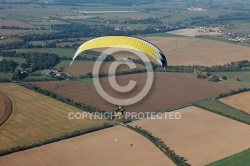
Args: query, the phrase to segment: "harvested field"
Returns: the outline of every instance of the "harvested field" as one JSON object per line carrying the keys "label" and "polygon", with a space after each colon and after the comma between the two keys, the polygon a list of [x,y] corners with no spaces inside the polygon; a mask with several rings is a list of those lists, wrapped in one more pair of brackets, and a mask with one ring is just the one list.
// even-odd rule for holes
{"label": "harvested field", "polygon": [[11,35],[21,34],[31,32],[31,30],[16,30],[4,29],[0,29],[0,36]]}
{"label": "harvested field", "polygon": [[24,28],[34,28],[34,26],[30,24],[16,20],[0,20],[0,27],[3,26],[12,27],[12,26]]}
{"label": "harvested field", "polygon": [[60,18],[65,19],[81,19],[79,20],[84,19],[92,18],[90,16],[82,15],[75,15],[73,16],[63,16]]}
{"label": "harvested field", "polygon": [[[67,165],[82,166],[83,164],[89,166],[99,166],[97,165],[108,166],[114,165],[125,166],[129,165],[138,166],[159,166],[166,165],[170,166],[175,164],[169,159],[156,147],[144,137],[126,128],[119,126],[117,126],[76,137],[54,143],[31,149],[20,152],[14,153],[6,156],[0,157],[1,166],[8,166],[23,165],[37,165],[41,166],[48,165]],[[130,144],[133,144],[132,148]]]}
{"label": "harvested field", "polygon": [[0,91],[0,126],[8,119],[11,114],[12,110],[12,105],[10,99],[9,100],[8,96],[4,95],[6,94]]}
{"label": "harvested field", "polygon": [[138,121],[133,122],[132,125],[136,125],[141,127],[151,132],[155,136],[160,138],[173,150],[178,154],[182,156],[188,160],[187,162],[193,166],[198,166],[205,165],[242,151],[250,147],[250,126],[201,109],[196,107],[191,106],[175,111],[181,113],[181,119],[177,120],[163,119],[146,119]]}
{"label": "harvested field", "polygon": [[117,13],[115,14],[106,14],[101,16],[101,17],[106,18],[115,18],[130,19],[137,19],[135,20],[140,19],[146,19],[150,17],[151,17],[151,15],[144,13]]}
{"label": "harvested field", "polygon": [[[161,49],[164,53],[168,61],[168,65],[202,65],[207,66],[220,65],[234,61],[246,60],[250,60],[250,47],[241,46],[217,41],[209,40],[194,38],[184,38],[180,37],[176,38],[168,37],[144,37],[144,39],[154,44]],[[116,57],[126,57],[139,58],[131,53],[126,53],[122,52],[123,53],[117,53],[113,55]]]}
{"label": "harvested field", "polygon": [[250,102],[249,104],[250,98],[250,92],[246,92],[238,94],[223,98],[220,99],[221,103],[222,101],[223,103],[235,108],[239,110],[241,110],[249,114],[250,114]]}
{"label": "harvested field", "polygon": [[87,129],[91,127],[98,126],[102,126],[106,121],[108,124],[108,121],[104,120],[86,118],[77,120],[77,119],[68,119],[68,113],[73,112],[83,112],[83,111],[48,97],[11,83],[0,83],[0,89],[11,99],[13,108],[12,114],[8,120],[0,127],[0,151],[18,146],[24,146],[29,145],[47,140],[68,134],[78,130]]}
{"label": "harvested field", "polygon": [[[215,97],[219,94],[224,93],[229,91],[230,89],[226,87],[218,85],[214,83],[178,74],[168,73],[155,73],[154,77],[154,83],[149,93],[143,100],[136,104],[127,107],[127,111],[132,112],[141,112],[158,111],[180,106],[186,104],[192,103],[203,99]],[[34,84],[42,88],[59,94],[63,96],[68,97],[74,100],[85,104],[92,105],[96,107],[104,110],[109,111],[113,110],[113,105],[108,103],[103,99],[99,95],[96,91],[93,85],[85,85],[77,82],[69,81],[56,81],[54,82],[35,82]],[[124,76],[120,76],[116,77],[118,83],[122,86],[127,85],[129,80],[133,80],[137,81],[137,85],[131,92],[127,93],[119,93],[114,91],[110,85],[107,78],[102,79],[101,83],[106,92],[111,95],[120,99],[129,98],[136,95],[141,91],[145,84],[147,76],[144,72],[141,74],[133,74]],[[121,105],[124,103],[116,103]]]}
{"label": "harvested field", "polygon": [[[91,61],[76,61],[72,64],[74,65],[69,66],[70,62],[71,61],[65,61],[65,64],[64,62],[60,63],[64,65],[61,66],[64,68],[64,72],[68,73],[73,76],[76,76],[85,75],[90,72],[92,73],[95,62]],[[111,64],[110,62],[103,62],[100,71],[102,73],[107,73],[109,72],[109,68]],[[130,70],[128,66],[126,65],[120,65],[117,69],[117,71],[126,71]],[[137,64],[136,63],[136,68],[135,70],[146,68],[144,66]],[[112,64],[117,64],[120,62],[112,62]]]}
{"label": "harvested field", "polygon": [[215,31],[213,32],[208,31],[210,30],[210,28],[204,29],[199,28],[196,28],[192,29],[183,29],[167,32],[171,34],[181,35],[189,37],[202,36],[209,36],[218,35],[222,35],[223,33],[216,32],[220,30],[218,29],[212,29]]}

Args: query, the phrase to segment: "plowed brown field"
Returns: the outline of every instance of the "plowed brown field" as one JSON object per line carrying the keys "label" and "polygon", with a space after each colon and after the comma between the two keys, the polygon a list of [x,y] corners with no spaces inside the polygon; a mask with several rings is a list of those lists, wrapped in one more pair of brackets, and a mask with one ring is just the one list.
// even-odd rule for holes
{"label": "plowed brown field", "polygon": [[196,107],[189,107],[182,109],[174,111],[181,113],[181,119],[146,119],[138,121],[133,122],[132,125],[136,125],[141,127],[151,132],[155,136],[162,139],[168,146],[178,154],[182,156],[188,160],[187,162],[193,166],[202,166],[240,152],[246,149],[250,148],[250,126],[221,116],[201,109]]}
{"label": "plowed brown field", "polygon": [[[64,67],[64,71],[68,73],[73,76],[76,76],[85,75],[90,72],[92,73],[95,62],[91,61],[87,62],[81,61],[75,61],[73,65],[69,66],[69,63],[65,63],[63,67]],[[100,71],[102,73],[109,73],[109,68],[111,64],[110,62],[103,62],[101,66]],[[121,71],[125,71],[129,70],[129,67],[127,65],[123,64],[119,66],[116,71],[120,72]],[[136,70],[145,68],[145,67],[139,64],[136,64]],[[113,62],[112,64],[118,63],[117,62]]]}
{"label": "plowed brown field", "polygon": [[[143,100],[136,104],[127,107],[127,111],[132,112],[142,112],[159,111],[187,104],[204,99],[214,97],[221,93],[229,92],[229,88],[210,82],[177,74],[169,73],[155,73],[154,83],[151,90],[148,94]],[[84,85],[80,83],[71,81],[57,81],[55,82],[39,82],[33,83],[44,89],[49,90],[82,103],[94,106],[103,110],[112,111],[115,105],[110,104],[100,97],[93,85]],[[132,97],[138,94],[143,88],[145,84],[147,76],[144,72],[141,74],[134,74],[123,76],[116,77],[118,83],[122,86],[127,85],[129,80],[133,80],[137,81],[137,86],[131,92],[127,93],[119,93],[114,91],[110,85],[107,77],[100,82],[107,93],[115,97],[123,99]],[[121,105],[124,103],[116,103]]]}
{"label": "plowed brown field", "polygon": [[125,166],[129,165],[134,166],[161,166],[165,165],[170,166],[175,165],[172,161],[165,156],[158,148],[145,138],[139,134],[126,128],[119,126],[114,127],[91,133],[65,140],[35,148],[11,154],[6,156],[0,157],[1,166],[31,165],[43,166],[48,165],[65,165],[84,166],[82,165],[91,166],[116,166],[114,165]]}

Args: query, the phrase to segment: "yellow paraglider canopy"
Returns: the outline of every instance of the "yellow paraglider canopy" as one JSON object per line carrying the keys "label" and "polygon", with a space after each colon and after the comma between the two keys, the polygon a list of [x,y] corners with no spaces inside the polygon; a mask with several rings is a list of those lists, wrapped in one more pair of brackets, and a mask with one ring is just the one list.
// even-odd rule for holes
{"label": "yellow paraglider canopy", "polygon": [[[78,49],[74,55],[73,60],[74,61],[75,59],[80,53],[85,51],[88,50],[97,48],[114,47],[124,48],[131,49],[143,52],[151,56],[159,62],[163,67],[166,71],[167,63],[166,59],[165,57],[161,50],[152,44],[144,40],[138,38],[125,36],[104,36],[106,37],[101,37],[90,40],[81,45]],[[73,63],[72,61],[71,65]]]}

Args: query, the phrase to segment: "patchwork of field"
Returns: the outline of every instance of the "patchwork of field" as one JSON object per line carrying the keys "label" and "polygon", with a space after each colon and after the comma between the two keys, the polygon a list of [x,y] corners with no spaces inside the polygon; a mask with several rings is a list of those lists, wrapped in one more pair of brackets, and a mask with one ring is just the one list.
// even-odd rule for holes
{"label": "patchwork of field", "polygon": [[15,27],[30,28],[34,28],[34,26],[30,24],[20,21],[16,20],[0,20],[0,27],[5,26],[10,27],[15,26]]}
{"label": "patchwork of field", "polygon": [[[144,37],[144,39],[154,44],[161,49],[164,53],[168,61],[169,65],[202,65],[207,66],[220,65],[231,62],[235,61],[246,60],[250,60],[250,47],[241,46],[218,41],[201,39],[195,38],[170,37]],[[131,53],[126,53],[122,52],[123,53],[119,53],[113,54],[117,57],[126,57],[139,58]]]}
{"label": "patchwork of field", "polygon": [[246,92],[238,94],[223,98],[220,99],[220,101],[226,104],[239,110],[241,110],[249,114],[250,114],[250,102],[249,104],[250,98],[250,92]]}
{"label": "patchwork of field", "polygon": [[121,126],[117,126],[110,128],[106,129],[76,137],[54,143],[31,149],[20,152],[14,153],[6,156],[0,157],[1,166],[27,165],[82,165],[95,166],[99,165],[106,166],[114,165],[125,166],[129,165],[138,166],[144,165],[147,166],[159,166],[166,165],[171,166],[175,164],[169,159],[156,147],[152,143],[142,136],[133,131]]}
{"label": "patchwork of field", "polygon": [[8,96],[4,95],[6,94],[0,91],[0,126],[8,119],[11,114],[12,110],[12,105],[10,99],[9,100]]}
{"label": "patchwork of field", "polygon": [[[138,103],[127,107],[127,111],[132,112],[141,112],[159,111],[191,103],[208,98],[212,98],[222,93],[228,92],[230,89],[226,87],[218,85],[214,83],[178,74],[169,73],[165,72],[166,73],[154,73],[154,82],[152,87],[150,91],[146,97]],[[113,111],[114,105],[110,104],[100,97],[95,89],[94,85],[90,84],[86,84],[78,82],[68,81],[54,81],[52,82],[34,82],[34,84],[42,88],[59,94],[63,96],[67,97],[85,104],[91,105],[106,111]],[[123,76],[119,76],[115,78],[120,86],[124,86],[128,84],[129,80],[133,80],[137,82],[136,87],[131,91],[127,93],[120,93],[113,90],[107,78],[101,79],[101,84],[106,92],[112,96],[121,99],[125,99],[133,97],[139,93],[145,85],[148,74],[142,73],[140,74],[134,74]],[[121,105],[124,103],[116,103]]]}
{"label": "patchwork of field", "polygon": [[[92,73],[95,62],[93,61],[75,61],[70,67],[70,61],[62,61],[59,66],[63,67],[64,68],[64,72],[68,73],[73,76],[76,76],[85,75],[90,72]],[[115,71],[109,72],[109,69],[111,65],[111,62],[103,62],[101,65],[100,72],[103,73],[114,73]],[[119,64],[119,62],[112,62],[112,65],[119,65],[119,67],[117,68],[116,72],[126,71],[130,70],[128,66],[124,64],[122,65],[120,65]],[[133,70],[144,69],[145,67],[139,64],[136,64],[136,68],[131,70]]]}
{"label": "patchwork of field", "polygon": [[138,121],[132,123],[133,126],[137,125],[147,130],[157,137],[162,139],[168,146],[178,154],[186,158],[188,163],[194,166],[206,165],[210,163],[235,154],[247,149],[250,147],[250,126],[201,109],[196,107],[191,106],[185,108],[174,111],[181,113],[181,119],[177,120],[178,119],[146,119]]}
{"label": "patchwork of field", "polygon": [[0,36],[13,35],[27,33],[32,31],[30,30],[19,30],[5,29],[0,29]]}
{"label": "patchwork of field", "polygon": [[0,88],[10,99],[12,103],[13,109],[12,113],[10,117],[0,128],[0,151],[6,149],[18,146],[30,145],[35,143],[44,141],[53,138],[61,136],[72,133],[72,132],[97,126],[101,126],[108,121],[104,120],[86,118],[77,120],[77,119],[72,120],[68,118],[68,113],[73,112],[83,112],[83,111],[53,99],[19,86],[15,84],[9,83],[0,83]]}

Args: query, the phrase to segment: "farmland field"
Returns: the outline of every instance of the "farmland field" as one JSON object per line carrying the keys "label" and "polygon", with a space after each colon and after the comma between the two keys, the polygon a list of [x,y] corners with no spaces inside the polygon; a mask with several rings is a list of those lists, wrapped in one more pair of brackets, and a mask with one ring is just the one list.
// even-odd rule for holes
{"label": "farmland field", "polygon": [[106,166],[116,165],[123,166],[131,165],[136,166],[159,166],[166,165],[171,166],[175,164],[169,159],[156,147],[152,143],[142,136],[137,133],[126,128],[119,126],[114,127],[72,138],[54,143],[31,149],[20,152],[14,153],[6,156],[0,157],[1,166],[14,166],[18,164],[23,165],[82,165],[95,166],[99,165]]}
{"label": "farmland field", "polygon": [[9,100],[8,96],[4,95],[6,94],[0,91],[0,126],[8,119],[11,114],[12,110],[12,105],[10,99]]}
{"label": "farmland field", "polygon": [[247,123],[250,123],[250,115],[248,115],[240,111],[225,104],[217,100],[205,100],[194,103],[199,107],[204,108],[209,110],[213,110],[211,111],[216,112],[224,115],[227,116],[231,117],[236,118],[239,120],[243,121]]}
{"label": "farmland field", "polygon": [[31,30],[19,30],[5,29],[0,29],[0,36],[12,35],[21,34],[29,32],[31,32]]}
{"label": "farmland field", "polygon": [[12,102],[13,109],[12,113],[10,117],[0,128],[0,151],[5,149],[9,149],[13,147],[19,146],[30,145],[34,143],[40,142],[68,134],[78,130],[87,129],[91,127],[98,126],[102,126],[107,120],[91,119],[87,118],[80,120],[72,120],[68,118],[68,113],[82,111],[73,107],[50,98],[14,84],[10,83],[0,83],[0,89],[9,97]]}
{"label": "farmland field", "polygon": [[15,26],[15,27],[30,28],[34,28],[34,26],[30,24],[23,22],[15,20],[0,20],[0,27],[5,26],[10,27]]}
{"label": "farmland field", "polygon": [[250,98],[250,92],[246,92],[238,94],[223,98],[220,99],[220,101],[226,104],[239,110],[241,110],[249,114],[250,114],[250,102],[249,104]]}
{"label": "farmland field", "polygon": [[[168,60],[168,65],[202,65],[206,66],[219,65],[235,61],[244,60],[250,60],[250,56],[248,56],[250,53],[250,47],[241,46],[217,41],[200,39],[195,38],[169,37],[144,37],[144,39],[154,44],[162,50]],[[136,57],[131,54],[127,53],[127,54],[122,53],[115,55],[121,57]]]}
{"label": "farmland field", "polygon": [[[95,62],[93,61],[75,61],[70,67],[70,61],[62,61],[61,63],[56,66],[60,66],[64,68],[64,72],[65,72],[73,76],[76,76],[85,75],[90,72],[92,73]],[[100,71],[102,73],[108,73],[111,62],[103,62]],[[129,67],[126,65],[120,65],[117,69],[117,71],[125,71],[129,70]],[[136,65],[136,70],[145,68],[144,66],[137,64]],[[114,62],[111,64],[116,64],[116,62]]]}
{"label": "farmland field", "polygon": [[33,52],[48,53],[52,53],[56,54],[61,57],[64,56],[69,57],[73,57],[73,56],[75,52],[76,51],[72,49],[56,48],[34,48],[30,49],[16,49],[15,51],[18,53],[24,53]]}
{"label": "farmland field", "polygon": [[[132,106],[127,106],[127,111],[136,112],[141,112],[159,111],[191,103],[197,101],[217,96],[218,94],[228,92],[230,89],[226,87],[222,86],[206,81],[188,77],[177,74],[169,73],[155,73],[154,77],[154,83],[151,90],[147,96],[143,100],[136,104]],[[33,83],[44,89],[49,90],[82,103],[95,106],[96,107],[104,110],[109,111],[113,110],[113,105],[108,103],[99,96],[95,89],[93,85],[85,85],[81,83],[70,81],[56,81],[54,82],[39,82]],[[129,80],[133,80],[137,81],[137,84],[133,91],[126,93],[119,93],[114,91],[110,86],[107,78],[102,79],[101,83],[107,93],[118,98],[122,99],[131,97],[136,95],[141,91],[145,84],[147,75],[144,73],[140,74],[133,74],[124,76],[120,76],[116,77],[118,83],[121,86],[127,85]],[[116,103],[121,105],[124,103]],[[82,97],[87,96],[89,97]]]}
{"label": "farmland field", "polygon": [[[206,35],[211,36],[216,35],[220,35],[223,33],[213,32],[199,32],[204,30],[203,29],[193,28],[195,29],[182,29],[169,32],[168,33],[176,35],[181,35],[190,37],[194,37],[198,35]],[[207,30],[209,30],[208,28]]]}
{"label": "farmland field", "polygon": [[175,119],[147,119],[136,121],[132,123],[133,126],[137,125],[147,130],[157,137],[162,139],[168,146],[178,154],[186,158],[188,163],[192,165],[197,166],[208,164],[226,157],[250,148],[250,126],[201,109],[196,107],[191,106],[175,111],[181,113],[181,117],[179,120]]}
{"label": "farmland field", "polygon": [[228,166],[226,165],[235,166],[246,165],[250,163],[250,149],[246,150],[244,150],[244,151],[231,156],[227,157],[223,159],[210,164],[207,165],[209,166]]}

